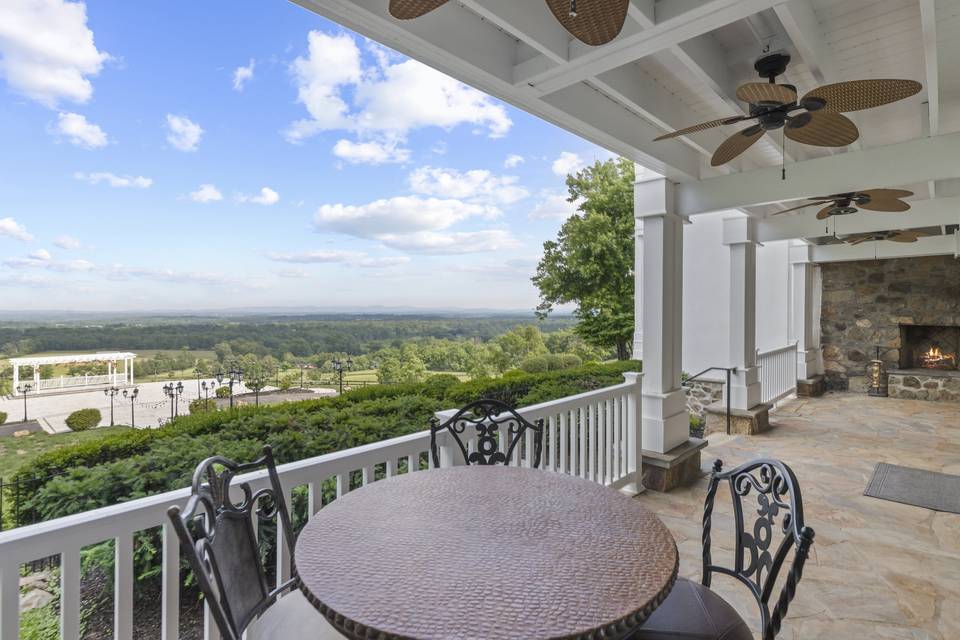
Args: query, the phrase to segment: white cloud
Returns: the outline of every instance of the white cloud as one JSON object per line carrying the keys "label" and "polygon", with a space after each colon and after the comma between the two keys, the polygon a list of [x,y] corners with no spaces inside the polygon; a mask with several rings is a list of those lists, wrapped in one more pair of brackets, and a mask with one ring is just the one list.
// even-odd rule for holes
{"label": "white cloud", "polygon": [[502,230],[482,230],[469,232],[442,233],[430,231],[425,231],[408,234],[384,234],[379,237],[383,244],[394,249],[431,254],[462,254],[502,250],[519,247],[519,243],[509,232]]}
{"label": "white cloud", "polygon": [[67,235],[61,235],[54,240],[54,244],[62,249],[71,250],[79,249],[83,244],[77,239]]}
{"label": "white cloud", "polygon": [[166,118],[168,133],[166,140],[175,148],[181,151],[188,152],[196,151],[203,133],[203,129],[196,123],[184,116],[180,116],[167,113]]}
{"label": "white cloud", "polygon": [[255,60],[251,59],[248,65],[238,67],[234,70],[233,77],[233,89],[236,91],[242,91],[246,83],[252,79],[254,74]]}
{"label": "white cloud", "polygon": [[44,250],[38,250],[23,258],[8,258],[3,260],[4,266],[13,269],[45,269],[51,271],[61,272],[65,273],[70,272],[85,272],[93,270],[95,265],[87,260],[54,261],[49,253]]}
{"label": "white cloud", "polygon": [[5,236],[28,242],[33,240],[33,236],[27,232],[25,226],[17,222],[11,217],[0,218],[0,236]]}
{"label": "white cloud", "polygon": [[51,254],[45,249],[38,249],[28,254],[28,257],[35,260],[48,261],[52,258]]}
{"label": "white cloud", "polygon": [[196,202],[204,204],[217,201],[221,201],[223,198],[222,194],[214,184],[201,184],[197,191],[191,192],[189,195],[190,199]]}
{"label": "white cloud", "polygon": [[62,99],[84,104],[91,97],[93,90],[89,77],[97,75],[110,55],[95,48],[93,32],[87,26],[86,5],[81,2],[67,2],[63,0],[3,0],[0,4],[0,74],[13,90],[53,109]]}
{"label": "white cloud", "polygon": [[274,190],[268,187],[262,187],[258,195],[255,196],[242,194],[237,194],[236,199],[239,203],[253,203],[267,206],[275,204],[280,200],[279,194]]}
{"label": "white cloud", "polygon": [[452,169],[437,168],[426,166],[417,169],[409,175],[409,182],[412,190],[416,193],[446,198],[466,199],[500,205],[509,205],[524,199],[530,195],[528,191],[516,184],[517,178],[513,176],[497,176],[486,170],[471,170],[461,173]]}
{"label": "white cloud", "polygon": [[463,220],[476,217],[489,218],[500,214],[495,208],[453,199],[422,198],[415,196],[399,196],[388,199],[377,200],[364,205],[345,205],[341,204],[321,205],[315,216],[316,227],[364,238],[380,239],[384,234],[400,234],[443,229]]}
{"label": "white cloud", "polygon": [[409,160],[411,153],[410,149],[399,146],[398,141],[382,142],[369,141],[365,142],[355,142],[345,139],[340,139],[333,148],[333,154],[352,164],[366,164],[377,165],[389,163],[403,163]]}
{"label": "white cloud", "polygon": [[284,278],[294,278],[301,279],[310,277],[310,273],[304,269],[296,268],[292,268],[290,269],[283,269],[275,271],[278,276]]}
{"label": "white cloud", "polygon": [[298,90],[298,101],[304,105],[310,117],[293,122],[285,132],[287,140],[295,143],[327,130],[350,130],[359,137],[358,143],[374,141],[382,145],[401,145],[411,130],[433,126],[449,129],[468,123],[493,138],[504,136],[512,125],[505,108],[486,95],[414,60],[401,60],[389,55],[374,55],[375,65],[364,67],[360,51],[353,37],[347,34],[329,35],[312,30],[308,37],[308,54],[297,58],[290,67]]}
{"label": "white cloud", "polygon": [[60,112],[58,116],[58,120],[52,131],[56,134],[66,137],[70,143],[90,149],[106,146],[109,142],[107,134],[99,126],[88,121],[85,116],[79,114]]}
{"label": "white cloud", "polygon": [[80,259],[61,262],[50,262],[47,267],[48,269],[63,272],[84,272],[93,270],[95,266],[91,261]]}
{"label": "white cloud", "polygon": [[560,154],[558,158],[554,160],[551,167],[554,174],[563,177],[571,173],[574,173],[585,167],[585,163],[581,157],[575,153],[565,151]]}
{"label": "white cloud", "polygon": [[505,159],[504,164],[504,168],[514,168],[525,162],[525,158],[523,156],[515,154],[511,154]]}
{"label": "white cloud", "polygon": [[179,271],[161,268],[151,268],[129,267],[119,264],[115,264],[105,271],[106,278],[114,280],[126,280],[133,279],[180,284],[200,284],[209,285],[242,284],[251,285],[235,278],[220,274],[207,272]]}
{"label": "white cloud", "polygon": [[148,188],[153,184],[153,180],[142,176],[119,176],[109,172],[95,172],[91,173],[75,172],[74,177],[78,180],[86,182],[92,185],[96,185],[103,182],[112,187],[119,188],[139,188],[143,189]]}
{"label": "white cloud", "polygon": [[266,256],[273,261],[297,264],[345,264],[352,267],[371,268],[386,268],[408,263],[411,259],[406,256],[393,256],[373,257],[361,252],[355,252],[335,250],[318,250],[295,253],[270,253]]}
{"label": "white cloud", "polygon": [[542,198],[530,213],[529,218],[538,219],[565,220],[576,212],[578,206],[576,202],[568,202],[566,194],[545,192],[541,194]]}

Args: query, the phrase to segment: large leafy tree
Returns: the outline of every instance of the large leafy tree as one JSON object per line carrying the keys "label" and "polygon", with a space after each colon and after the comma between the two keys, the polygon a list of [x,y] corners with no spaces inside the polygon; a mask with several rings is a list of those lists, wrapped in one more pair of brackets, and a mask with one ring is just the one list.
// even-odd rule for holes
{"label": "large leafy tree", "polygon": [[599,162],[567,177],[568,201],[578,203],[578,211],[563,224],[556,239],[544,243],[544,254],[532,279],[540,292],[539,313],[544,316],[554,310],[557,305],[574,304],[578,324],[575,330],[587,343],[606,348],[615,348],[619,359],[629,359],[634,326],[634,232],[633,199],[634,166],[630,161],[620,159]]}

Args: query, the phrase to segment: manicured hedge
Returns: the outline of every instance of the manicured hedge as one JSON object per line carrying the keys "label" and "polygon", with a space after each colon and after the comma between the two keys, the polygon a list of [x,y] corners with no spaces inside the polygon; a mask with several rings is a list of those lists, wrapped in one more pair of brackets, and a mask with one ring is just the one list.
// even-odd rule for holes
{"label": "manicured hedge", "polygon": [[5,412],[0,411],[0,425],[4,424],[7,420],[8,414]]}
{"label": "manicured hedge", "polygon": [[518,407],[623,382],[622,372],[639,369],[638,362],[620,362],[538,374],[512,373],[500,378],[460,382],[452,375],[433,376],[424,383],[373,386],[349,391],[338,397],[180,416],[161,428],[125,431],[105,438],[48,452],[20,470],[18,475],[40,477],[60,474],[29,495],[30,506],[46,520],[188,485],[194,466],[206,457],[217,454],[244,460],[256,457],[264,443],[271,443],[278,461],[283,463],[424,430],[435,410],[457,407],[483,397],[493,397]]}
{"label": "manicured hedge", "polygon": [[74,431],[84,431],[98,426],[102,419],[101,412],[95,408],[88,408],[75,411],[68,416],[65,421],[67,426]]}

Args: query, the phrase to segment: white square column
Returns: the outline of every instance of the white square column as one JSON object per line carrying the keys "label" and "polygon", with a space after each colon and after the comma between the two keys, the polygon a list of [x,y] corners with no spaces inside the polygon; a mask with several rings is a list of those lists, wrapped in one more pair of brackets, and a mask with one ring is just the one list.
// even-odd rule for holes
{"label": "white square column", "polygon": [[815,265],[812,261],[812,247],[804,243],[796,243],[789,246],[790,278],[791,291],[790,296],[789,339],[797,343],[797,379],[806,380],[823,373],[815,337],[815,326],[817,311],[814,307]]}
{"label": "white square column", "polygon": [[635,317],[635,326],[632,350],[632,359],[643,360],[643,328],[642,324],[643,304],[642,276],[643,272],[643,219],[635,216],[635,262],[634,267],[635,289],[635,307],[634,311]]}
{"label": "white square column", "polygon": [[723,222],[723,242],[730,249],[730,289],[729,312],[730,325],[728,366],[737,368],[731,379],[730,397],[732,408],[747,410],[761,403],[761,388],[756,358],[756,222],[750,217],[727,218]]}
{"label": "white square column", "polygon": [[685,402],[685,390],[681,387],[683,232],[683,219],[674,213],[674,185],[666,179],[658,179],[636,182],[634,189],[635,217],[642,227],[637,246],[636,298],[640,303],[636,321],[640,323],[640,339],[643,361],[642,426],[642,449],[666,453],[689,440],[689,419]]}

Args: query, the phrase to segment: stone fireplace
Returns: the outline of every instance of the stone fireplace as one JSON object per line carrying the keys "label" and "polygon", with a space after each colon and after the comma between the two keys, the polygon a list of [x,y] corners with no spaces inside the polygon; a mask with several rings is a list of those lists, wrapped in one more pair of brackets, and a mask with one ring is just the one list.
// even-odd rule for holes
{"label": "stone fireplace", "polygon": [[960,355],[960,326],[900,325],[901,341],[899,368],[905,370],[913,369],[958,370],[958,355]]}
{"label": "stone fireplace", "polygon": [[956,357],[960,357],[960,262],[951,256],[924,257],[825,263],[821,267],[822,278],[821,339],[827,388],[865,393],[868,382],[866,371],[868,363],[879,353],[889,373],[889,394],[895,397],[960,401],[960,372],[957,368]]}

